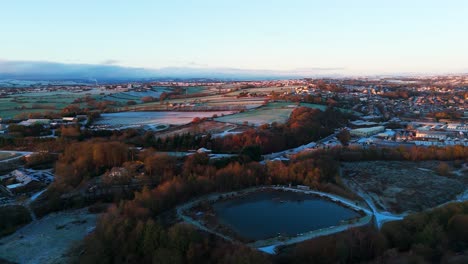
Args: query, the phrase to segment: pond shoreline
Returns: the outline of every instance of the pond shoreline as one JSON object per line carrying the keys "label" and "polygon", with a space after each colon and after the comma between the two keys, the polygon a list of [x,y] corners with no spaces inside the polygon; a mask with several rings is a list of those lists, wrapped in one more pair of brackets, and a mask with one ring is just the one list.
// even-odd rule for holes
{"label": "pond shoreline", "polygon": [[[217,193],[201,197],[192,201],[177,207],[177,214],[182,220],[195,226],[200,229],[221,237],[229,241],[240,243],[245,243],[250,246],[256,248],[271,246],[287,245],[300,242],[320,236],[327,235],[343,231],[351,227],[363,226],[370,223],[372,219],[372,211],[367,208],[358,205],[358,203],[335,195],[316,191],[283,186],[262,186],[260,187],[254,187],[238,191],[225,193]],[[351,219],[349,219],[338,225],[302,233],[292,236],[279,236],[255,241],[243,239],[234,232],[227,231],[223,229],[222,232],[213,226],[209,226],[201,219],[196,219],[193,214],[193,209],[204,203],[213,204],[216,202],[226,201],[244,196],[255,192],[270,191],[279,191],[298,192],[332,202],[338,205],[353,210],[361,216]]]}

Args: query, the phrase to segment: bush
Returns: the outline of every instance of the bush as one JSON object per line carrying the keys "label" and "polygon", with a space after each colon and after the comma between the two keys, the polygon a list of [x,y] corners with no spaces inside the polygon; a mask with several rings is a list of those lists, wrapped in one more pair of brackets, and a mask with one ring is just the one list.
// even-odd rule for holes
{"label": "bush", "polygon": [[25,207],[17,205],[13,205],[7,206],[0,207],[0,237],[14,233],[17,229],[26,224],[32,221],[31,217],[29,213]]}

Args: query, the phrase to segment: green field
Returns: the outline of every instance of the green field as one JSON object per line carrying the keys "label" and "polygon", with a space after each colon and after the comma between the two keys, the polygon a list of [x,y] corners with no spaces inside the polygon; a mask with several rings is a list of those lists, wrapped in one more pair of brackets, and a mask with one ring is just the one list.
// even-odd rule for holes
{"label": "green field", "polygon": [[244,124],[246,123],[252,125],[259,126],[263,124],[270,124],[274,122],[281,123],[285,123],[289,118],[296,105],[291,103],[271,103],[267,105],[257,108],[253,110],[247,111],[232,115],[216,118],[217,121],[239,124]]}
{"label": "green field", "polygon": [[[167,100],[162,103],[158,101],[146,103],[142,103],[141,98],[145,96],[150,96],[156,98],[163,92],[171,91],[171,88],[165,87],[154,87],[150,90],[140,91],[132,90],[125,92],[96,89],[76,92],[68,91],[37,92],[17,94],[11,96],[0,98],[0,118],[11,118],[30,113],[38,113],[59,112],[68,105],[72,104],[74,100],[90,96],[97,101],[113,101],[117,104],[114,106],[116,111],[167,111],[172,109],[172,105],[181,104],[190,104],[194,107],[213,107],[224,108],[229,111],[233,107],[238,110],[242,106],[247,109],[251,109],[263,105],[267,97],[263,96],[257,97],[246,97],[238,98],[237,95],[241,92],[268,94],[272,91],[279,93],[291,90],[293,87],[268,87],[252,88],[235,91],[227,94],[219,94],[215,87],[210,87],[196,86],[192,87],[187,87],[187,96],[182,98],[172,99]],[[298,104],[286,102],[275,102],[259,108],[254,111],[249,111],[235,115],[230,118],[220,119],[223,122],[242,123],[247,122],[250,124],[258,125],[266,123],[278,122],[283,123],[287,120],[294,107]],[[306,103],[300,103],[301,106],[319,109],[323,111],[326,109],[325,105],[312,104]],[[192,97],[193,94],[205,93],[205,95],[200,97]],[[136,105],[127,106],[127,101],[135,101]],[[338,108],[344,112],[352,112],[354,111]],[[80,107],[87,107],[87,103],[81,103]]]}
{"label": "green field", "polygon": [[87,94],[83,93],[59,92],[52,92],[48,93],[30,93],[20,94],[2,98],[0,98],[0,118],[12,118],[20,114],[53,112],[58,112],[62,109],[71,104],[75,99],[84,97]]}
{"label": "green field", "polygon": [[238,95],[243,92],[255,93],[259,94],[260,93],[269,95],[267,94],[269,94],[274,91],[274,92],[279,93],[288,92],[294,89],[297,86],[279,87],[273,86],[271,87],[262,87],[252,88],[242,89],[228,93],[228,95]]}
{"label": "green field", "polygon": [[325,111],[327,107],[326,105],[322,105],[309,103],[300,103],[300,106],[311,108],[318,109],[322,111]]}
{"label": "green field", "polygon": [[[322,105],[309,103],[300,103],[300,106],[308,107],[310,108],[314,108],[318,109],[322,111],[325,111],[327,107],[326,105]],[[344,113],[349,113],[360,116],[362,115],[361,113],[353,111],[353,110],[341,108],[335,108]]]}
{"label": "green field", "polygon": [[199,93],[206,92],[208,91],[207,87],[197,86],[193,86],[191,87],[187,87],[187,94],[195,94]]}

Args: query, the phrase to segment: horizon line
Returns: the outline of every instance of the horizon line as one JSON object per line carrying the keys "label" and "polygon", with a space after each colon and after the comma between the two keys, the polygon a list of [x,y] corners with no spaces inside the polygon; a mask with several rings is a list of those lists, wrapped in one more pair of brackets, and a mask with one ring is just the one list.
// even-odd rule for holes
{"label": "horizon line", "polygon": [[[83,79],[96,78],[91,76],[84,77],[83,74],[91,74],[95,71],[106,71],[105,74],[112,75],[112,71],[123,71],[120,79],[138,79],[178,78],[182,79],[203,78],[216,78],[225,79],[247,77],[241,75],[246,75],[257,78],[261,77],[268,78],[292,78],[337,77],[341,78],[352,77],[377,77],[390,76],[399,77],[422,76],[433,76],[464,75],[468,74],[468,70],[462,69],[454,71],[443,70],[439,71],[392,71],[376,73],[364,73],[367,71],[361,71],[358,73],[350,73],[349,67],[302,67],[290,69],[260,69],[248,68],[201,66],[176,66],[152,67],[132,66],[119,64],[117,60],[110,63],[85,63],[30,60],[12,60],[0,58],[0,79],[12,79],[37,80],[41,78],[68,79]],[[117,76],[108,76],[104,78],[119,79]],[[54,69],[48,69],[43,67],[48,65],[56,68]],[[58,76],[52,77],[55,73]]]}

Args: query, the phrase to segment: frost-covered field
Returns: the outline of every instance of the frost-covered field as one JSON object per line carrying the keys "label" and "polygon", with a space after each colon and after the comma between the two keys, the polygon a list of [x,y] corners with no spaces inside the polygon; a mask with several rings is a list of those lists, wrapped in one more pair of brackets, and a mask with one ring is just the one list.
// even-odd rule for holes
{"label": "frost-covered field", "polygon": [[296,107],[294,104],[287,104],[271,103],[266,106],[261,107],[233,115],[228,116],[220,117],[216,119],[217,121],[230,123],[241,124],[247,123],[252,125],[259,126],[263,124],[270,124],[274,122],[281,123],[285,123],[289,118],[292,112]]}
{"label": "frost-covered field", "polygon": [[80,210],[64,211],[50,214],[23,227],[13,234],[0,239],[0,258],[17,263],[68,263],[69,260],[66,254],[70,247],[79,242],[96,226],[97,214],[91,214],[85,209],[78,209]]}
{"label": "frost-covered field", "polygon": [[81,82],[67,81],[48,81],[44,80],[40,81],[17,80],[11,79],[3,79],[1,80],[0,81],[0,86],[5,87],[28,87],[32,85],[83,85],[86,84]]}
{"label": "frost-covered field", "polygon": [[164,92],[169,92],[171,88],[163,87],[154,87],[150,90],[144,91],[136,91],[120,92],[107,95],[102,98],[104,100],[109,100],[114,101],[125,102],[131,100],[138,101],[143,97],[150,96],[156,98],[160,97],[160,95]]}
{"label": "frost-covered field", "polygon": [[232,114],[232,111],[220,111],[198,112],[163,111],[165,112],[125,112],[102,114],[100,119],[95,122],[95,125],[100,126],[108,126],[112,128],[122,128],[144,126],[157,126],[178,125],[189,124],[195,117],[204,118],[208,118],[214,115],[220,116]]}

